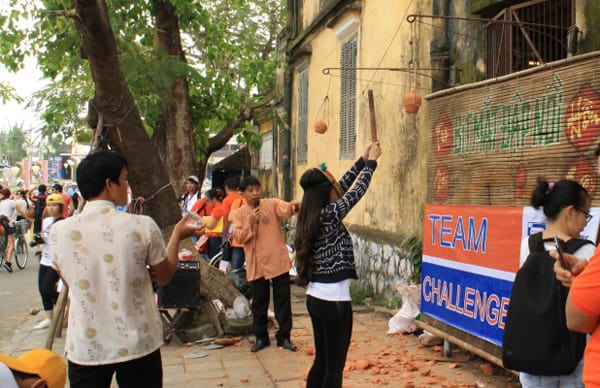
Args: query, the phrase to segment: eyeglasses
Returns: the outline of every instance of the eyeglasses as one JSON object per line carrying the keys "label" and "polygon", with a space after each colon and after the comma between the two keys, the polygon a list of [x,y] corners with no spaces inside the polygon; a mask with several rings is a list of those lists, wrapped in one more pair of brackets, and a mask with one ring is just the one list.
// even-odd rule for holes
{"label": "eyeglasses", "polygon": [[591,220],[593,216],[588,212],[582,209],[577,208],[575,209],[585,214],[586,218],[586,225]]}

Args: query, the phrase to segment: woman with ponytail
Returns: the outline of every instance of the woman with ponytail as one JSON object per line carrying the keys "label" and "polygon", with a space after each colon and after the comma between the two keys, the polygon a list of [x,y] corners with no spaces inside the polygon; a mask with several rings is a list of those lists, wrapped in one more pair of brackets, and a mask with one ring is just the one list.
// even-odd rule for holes
{"label": "woman with ponytail", "polygon": [[[319,168],[310,169],[303,174],[300,180],[304,193],[299,214],[294,244],[296,251],[297,281],[300,285],[307,286],[307,308],[312,321],[315,349],[315,358],[307,379],[307,388],[342,388],[343,372],[352,331],[352,312],[350,292],[351,279],[357,279],[355,267],[352,239],[342,222],[345,217],[367,191],[381,151],[379,142],[369,144],[364,153],[344,175],[338,183],[323,163]],[[349,188],[358,177],[357,182]]]}
{"label": "woman with ponytail", "polygon": [[[590,213],[591,199],[589,193],[577,182],[565,179],[557,182],[550,182],[543,178],[538,178],[537,184],[532,193],[531,204],[534,208],[542,208],[547,220],[547,225],[541,236],[541,241],[545,250],[550,251],[556,249],[553,238],[556,237],[564,243],[574,239],[580,238],[580,234],[591,217]],[[520,370],[519,379],[523,388],[544,388],[548,387],[583,388],[583,359],[581,359],[573,371],[568,374],[544,375],[529,373]],[[591,257],[595,248],[593,244],[589,243],[582,246],[573,252],[574,256],[584,259]],[[529,240],[533,237],[528,237],[521,242],[520,264],[522,267],[530,255],[530,247]],[[533,338],[537,327],[531,327],[532,335],[527,338]],[[555,343],[558,339],[548,338],[549,343]],[[564,314],[562,326],[566,326]],[[555,287],[554,282],[549,287]],[[547,267],[550,272],[552,267]],[[534,297],[528,294],[528,298]]]}

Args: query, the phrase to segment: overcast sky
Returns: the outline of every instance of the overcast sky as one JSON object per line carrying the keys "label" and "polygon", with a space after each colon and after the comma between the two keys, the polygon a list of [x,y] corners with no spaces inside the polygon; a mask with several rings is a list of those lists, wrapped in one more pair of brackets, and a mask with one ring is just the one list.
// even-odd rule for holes
{"label": "overcast sky", "polygon": [[[43,83],[41,79],[41,73],[37,68],[37,62],[35,58],[25,58],[25,68],[17,74],[8,71],[0,63],[0,83],[7,84],[13,87],[18,95],[23,98],[23,103],[9,102],[5,104],[0,100],[0,131],[7,131],[15,125],[23,124],[23,129],[35,128],[40,126],[39,115],[31,109],[27,110],[25,107],[30,100],[33,93],[38,90]],[[21,2],[18,4],[3,4],[2,6],[7,8],[2,10],[8,12],[13,7],[19,7],[20,10],[27,10],[31,11],[35,6],[29,2]],[[24,19],[22,18],[15,22],[21,27],[26,28],[30,27],[37,21],[33,19]],[[1,3],[5,0],[0,0]]]}
{"label": "overcast sky", "polygon": [[0,82],[10,85],[14,88],[17,94],[23,98],[23,102],[19,103],[11,101],[4,105],[0,100],[0,131],[6,131],[15,125],[19,125],[23,122],[23,129],[28,129],[34,127],[38,127],[40,122],[39,115],[32,109],[26,109],[25,107],[30,100],[33,93],[38,90],[43,83],[41,79],[41,73],[36,66],[36,61],[33,57],[26,60],[26,68],[16,74],[10,72],[0,65]]}

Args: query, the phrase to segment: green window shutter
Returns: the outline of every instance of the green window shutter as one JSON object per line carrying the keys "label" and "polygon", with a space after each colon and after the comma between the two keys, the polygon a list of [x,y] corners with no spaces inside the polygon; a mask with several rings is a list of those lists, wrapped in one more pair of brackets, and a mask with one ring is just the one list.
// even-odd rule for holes
{"label": "green window shutter", "polygon": [[299,74],[298,101],[298,111],[297,134],[297,163],[300,165],[307,163],[307,140],[308,118],[308,70],[306,69]]}
{"label": "green window shutter", "polygon": [[357,54],[357,35],[355,34],[342,44],[340,68],[342,68],[341,75],[340,100],[340,130],[339,135],[340,159],[355,159],[356,125],[356,80]]}

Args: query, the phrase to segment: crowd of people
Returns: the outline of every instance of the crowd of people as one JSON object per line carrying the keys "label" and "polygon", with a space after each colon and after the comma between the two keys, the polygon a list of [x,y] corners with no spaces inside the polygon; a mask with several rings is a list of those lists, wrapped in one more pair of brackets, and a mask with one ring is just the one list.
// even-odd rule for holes
{"label": "crowd of people", "polygon": [[[46,317],[38,326],[43,329],[51,323],[59,278],[69,287],[70,304],[66,345],[68,371],[49,375],[30,361],[0,356],[0,379],[40,381],[55,378],[55,386],[64,386],[65,377],[59,373],[67,373],[72,387],[109,387],[114,374],[120,387],[140,386],[157,387],[162,386],[162,363],[160,353],[163,331],[151,282],[165,285],[171,280],[177,268],[180,241],[192,237],[197,240],[196,247],[208,260],[226,244],[230,244],[229,269],[245,268],[251,291],[252,330],[255,337],[250,352],[258,352],[272,344],[267,329],[267,313],[272,289],[274,312],[279,327],[274,336],[278,346],[291,351],[298,349],[291,340],[292,318],[290,298],[290,262],[281,227],[281,219],[298,217],[295,237],[297,284],[306,287],[308,311],[312,322],[315,356],[307,377],[306,387],[342,387],[343,372],[352,334],[351,280],[357,279],[352,240],[342,221],[367,192],[381,153],[380,144],[369,143],[361,157],[337,180],[324,164],[306,171],[299,182],[304,194],[299,202],[263,197],[260,179],[253,176],[227,179],[224,190],[214,188],[201,195],[198,176],[190,175],[185,182],[185,189],[179,201],[182,216],[165,246],[158,225],[150,217],[119,211],[128,203],[127,160],[113,151],[95,151],[82,160],[77,169],[78,195],[76,199],[55,185],[50,194],[42,184],[34,195],[19,191],[14,201],[8,189],[0,188],[0,213],[5,234],[10,237],[16,219],[33,221],[36,245],[41,245],[39,287]],[[594,367],[600,358],[600,301],[599,292],[600,252],[585,241],[574,244],[590,218],[591,197],[584,187],[571,180],[549,182],[541,177],[532,195],[531,206],[543,209],[548,221],[546,230],[522,241],[520,272],[530,270],[540,255],[555,259],[536,263],[538,267],[553,271],[548,284],[562,283],[565,307],[559,312],[565,329],[591,334],[583,355],[579,355],[567,373],[538,373],[536,368],[524,368],[519,375],[522,387],[600,387],[600,375]],[[556,250],[558,241],[570,248],[560,254]],[[46,353],[35,357],[53,360],[54,354]],[[536,339],[536,328],[531,326],[529,336]],[[55,371],[62,370],[54,360]]]}
{"label": "crowd of people", "polygon": [[[207,237],[205,259],[215,255],[225,243],[231,245],[227,269],[236,270],[244,267],[251,290],[252,327],[256,340],[250,350],[255,353],[270,345],[266,321],[272,286],[278,331],[274,334],[277,345],[290,351],[298,350],[291,340],[292,321],[289,272],[291,264],[279,220],[298,215],[300,226],[319,242],[312,251],[308,248],[313,242],[297,240],[303,246],[301,279],[309,288],[309,309],[315,332],[316,357],[309,379],[308,387],[341,386],[342,369],[348,348],[351,324],[349,281],[356,278],[351,240],[341,221],[366,191],[381,151],[376,143],[369,146],[363,155],[338,183],[327,169],[316,170],[324,180],[309,183],[302,179],[305,196],[303,203],[263,197],[259,179],[253,176],[225,181],[225,190],[211,189],[201,196],[198,176],[190,175],[185,182],[185,191],[179,199],[182,216],[165,247],[159,227],[150,217],[119,211],[128,201],[127,161],[116,152],[99,150],[90,153],[77,167],[78,201],[55,186],[50,194],[42,184],[35,195],[20,192],[15,202],[1,190],[0,211],[5,208],[34,223],[33,245],[40,245],[39,287],[45,318],[35,327],[41,329],[50,326],[59,278],[69,289],[70,303],[66,344],[68,378],[71,387],[109,387],[114,374],[121,387],[162,387],[162,363],[160,353],[163,331],[151,283],[162,285],[169,283],[178,267],[179,243],[186,238]],[[24,378],[41,385],[44,381],[48,387],[63,386],[65,379],[57,374],[51,385],[46,370],[31,367],[32,360],[24,355],[20,358],[0,357],[0,383],[8,376],[18,383]],[[333,328],[333,316],[325,311],[340,303],[344,329],[339,332]],[[338,235],[340,244],[335,255],[328,256],[323,253],[331,249],[326,242],[331,234]],[[312,202],[312,192],[317,187],[319,209]],[[85,206],[76,211],[73,203],[85,201]],[[54,355],[47,353],[42,357],[51,359]],[[314,304],[320,298],[325,305]],[[322,218],[320,223],[313,222],[315,218]],[[319,235],[323,225],[325,235]],[[360,173],[357,183],[350,187]]]}

